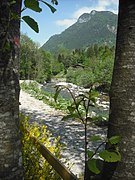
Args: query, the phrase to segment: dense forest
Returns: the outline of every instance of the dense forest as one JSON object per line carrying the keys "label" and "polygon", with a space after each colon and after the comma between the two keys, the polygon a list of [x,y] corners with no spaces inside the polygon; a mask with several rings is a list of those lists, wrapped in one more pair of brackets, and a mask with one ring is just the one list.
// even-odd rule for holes
{"label": "dense forest", "polygon": [[108,91],[110,86],[112,74],[113,65],[114,57],[114,46],[110,47],[106,45],[100,45],[96,44],[88,47],[84,49],[79,49],[69,50],[61,47],[58,53],[54,55],[46,51],[39,48],[38,44],[34,42],[26,35],[22,34],[21,37],[21,46],[20,79],[32,79],[36,80],[41,83],[49,82],[53,79],[57,80],[62,79],[66,80],[66,82],[70,82],[86,88],[88,88],[92,85],[99,87],[104,91]]}

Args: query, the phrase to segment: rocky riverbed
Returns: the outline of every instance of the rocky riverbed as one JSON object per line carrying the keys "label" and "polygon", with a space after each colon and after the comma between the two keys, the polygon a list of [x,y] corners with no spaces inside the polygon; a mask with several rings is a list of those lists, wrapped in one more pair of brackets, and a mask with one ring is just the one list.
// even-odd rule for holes
{"label": "rocky riverbed", "polygon": [[[62,151],[62,156],[61,161],[67,164],[67,165],[75,175],[79,176],[79,174],[83,173],[84,169],[84,128],[82,124],[80,122],[70,119],[66,121],[62,121],[62,117],[64,116],[63,112],[54,109],[45,104],[41,101],[36,99],[30,95],[25,92],[21,90],[20,95],[20,103],[21,103],[20,107],[20,111],[28,115],[31,115],[31,121],[35,121],[41,123],[41,119],[43,124],[47,125],[49,130],[50,130],[55,137],[60,136],[61,138],[61,143],[64,144],[64,148]],[[88,136],[89,136],[97,134],[96,135],[106,136],[106,127],[101,128],[94,125],[88,127]],[[97,144],[90,142],[89,143],[89,149],[91,149],[95,148]],[[108,108],[108,104],[103,105],[107,108]]]}

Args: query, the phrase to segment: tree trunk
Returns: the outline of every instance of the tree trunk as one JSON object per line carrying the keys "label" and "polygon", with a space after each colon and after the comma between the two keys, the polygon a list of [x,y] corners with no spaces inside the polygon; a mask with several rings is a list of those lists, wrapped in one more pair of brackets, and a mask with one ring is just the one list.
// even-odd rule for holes
{"label": "tree trunk", "polygon": [[[20,138],[19,123],[19,85],[18,70],[19,48],[20,26],[20,18],[19,20],[21,9],[21,0],[16,0],[16,4],[9,4],[13,1],[5,0],[0,1],[0,178],[1,180],[14,179],[12,180],[22,179],[23,173],[22,167],[21,148]],[[14,14],[19,16],[15,18],[12,18]]]}
{"label": "tree trunk", "polygon": [[135,179],[135,0],[119,0],[119,6],[118,25],[115,60],[113,76],[110,94],[110,111],[109,122],[108,137],[115,135],[120,135],[121,137],[120,149],[122,157],[121,162],[112,164],[107,167],[108,163],[104,166],[103,177],[102,179],[111,179],[126,180],[130,180]]}

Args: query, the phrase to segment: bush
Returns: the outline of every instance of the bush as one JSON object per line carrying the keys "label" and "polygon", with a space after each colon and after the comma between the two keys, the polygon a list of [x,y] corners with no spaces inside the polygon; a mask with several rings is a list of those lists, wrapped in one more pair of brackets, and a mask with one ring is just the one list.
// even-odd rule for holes
{"label": "bush", "polygon": [[76,69],[74,68],[69,68],[66,78],[66,81],[77,85],[80,86],[82,86],[88,88],[94,83],[95,79],[93,72],[90,70],[85,69],[85,70],[81,68]]}
{"label": "bush", "polygon": [[[22,153],[24,170],[24,179],[29,180],[57,180],[61,179],[60,177],[48,162],[43,157],[39,152],[36,147],[32,142],[30,138],[32,136],[36,137],[39,141],[43,144],[59,159],[61,156],[61,144],[59,143],[60,139],[60,137],[56,138],[58,139],[52,137],[52,134],[48,131],[46,126],[37,124],[38,123],[29,124],[29,118],[25,116],[22,114],[20,114],[21,126],[20,131],[21,129],[21,133]],[[26,131],[26,127],[28,129],[29,133]]]}
{"label": "bush", "polygon": [[102,91],[108,92],[110,88],[112,78],[113,64],[113,59],[110,59],[106,58],[106,59],[102,61],[98,64],[97,64],[95,72],[95,78],[96,76],[95,81],[96,82],[98,83],[101,88],[102,86]]}
{"label": "bush", "polygon": [[78,72],[75,68],[70,67],[67,72],[66,77],[66,82],[67,82],[71,83],[76,84],[76,79]]}
{"label": "bush", "polygon": [[86,70],[88,71],[81,71],[77,78],[77,85],[82,86],[85,88],[90,88],[94,83],[94,78],[95,80],[94,74],[90,71]]}

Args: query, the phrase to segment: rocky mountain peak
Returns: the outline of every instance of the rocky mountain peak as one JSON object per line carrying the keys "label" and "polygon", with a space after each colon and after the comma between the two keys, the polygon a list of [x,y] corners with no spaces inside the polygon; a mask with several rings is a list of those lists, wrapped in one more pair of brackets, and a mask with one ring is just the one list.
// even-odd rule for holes
{"label": "rocky mountain peak", "polygon": [[93,15],[95,15],[97,11],[96,10],[92,10],[90,14]]}
{"label": "rocky mountain peak", "polygon": [[77,22],[80,23],[88,22],[92,17],[92,16],[96,14],[96,10],[93,10],[89,13],[85,13],[83,14],[79,17]]}
{"label": "rocky mountain peak", "polygon": [[78,18],[78,23],[82,23],[87,22],[91,19],[91,17],[89,13],[85,13]]}
{"label": "rocky mountain peak", "polygon": [[114,45],[115,43],[117,27],[117,15],[109,11],[99,11],[93,10],[89,13],[85,13],[81,15],[78,19],[78,21],[68,28],[64,30],[61,34],[53,36],[44,44],[42,48],[54,53],[58,51],[59,47],[63,47],[69,49],[78,49],[88,47],[89,45],[96,44],[103,44]]}

